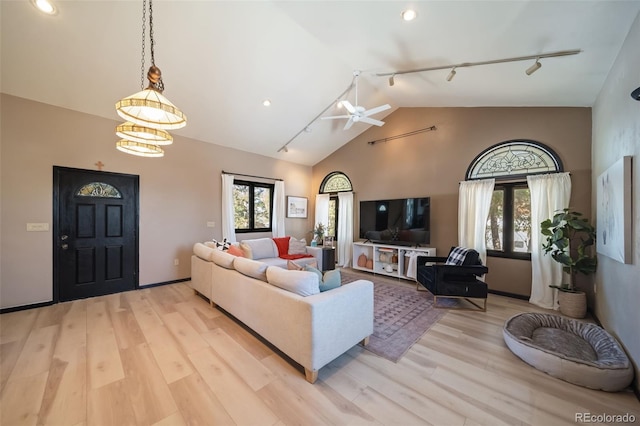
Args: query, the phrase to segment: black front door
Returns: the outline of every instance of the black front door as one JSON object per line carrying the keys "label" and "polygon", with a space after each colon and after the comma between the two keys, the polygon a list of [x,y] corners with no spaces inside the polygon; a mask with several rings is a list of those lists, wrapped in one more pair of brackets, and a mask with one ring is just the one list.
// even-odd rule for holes
{"label": "black front door", "polygon": [[54,298],[59,302],[131,290],[138,287],[138,198],[139,176],[96,171],[66,168],[54,166]]}

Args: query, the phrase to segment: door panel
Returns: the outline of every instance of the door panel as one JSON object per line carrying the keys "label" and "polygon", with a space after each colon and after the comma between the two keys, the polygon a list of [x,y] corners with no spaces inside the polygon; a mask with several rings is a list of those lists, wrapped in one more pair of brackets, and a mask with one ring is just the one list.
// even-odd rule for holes
{"label": "door panel", "polygon": [[138,285],[138,190],[139,180],[137,176],[85,170],[54,167],[54,292],[58,297],[58,302],[113,293],[135,289]]}

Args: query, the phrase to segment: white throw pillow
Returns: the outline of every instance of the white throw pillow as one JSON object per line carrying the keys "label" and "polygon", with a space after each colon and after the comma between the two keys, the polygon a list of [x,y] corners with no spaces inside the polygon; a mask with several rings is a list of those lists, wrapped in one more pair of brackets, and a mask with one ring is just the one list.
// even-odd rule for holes
{"label": "white throw pillow", "polygon": [[303,239],[305,238],[299,240],[293,237],[290,238],[288,254],[290,255],[301,254],[306,254],[306,244],[307,246],[306,239]]}
{"label": "white throw pillow", "polygon": [[301,296],[308,296],[320,293],[319,286],[319,280],[316,274],[312,272],[303,271],[289,270],[274,266],[268,266],[266,273],[268,283],[283,289],[297,294]]}
{"label": "white throw pillow", "polygon": [[241,247],[245,253],[245,257],[256,260],[266,258],[271,258],[278,257],[278,252],[277,247],[272,238],[259,238],[255,239],[242,240]]}
{"label": "white throw pillow", "polygon": [[266,272],[268,265],[262,262],[244,258],[245,257],[235,257],[233,264],[235,269],[239,272],[245,275],[262,281],[267,282]]}

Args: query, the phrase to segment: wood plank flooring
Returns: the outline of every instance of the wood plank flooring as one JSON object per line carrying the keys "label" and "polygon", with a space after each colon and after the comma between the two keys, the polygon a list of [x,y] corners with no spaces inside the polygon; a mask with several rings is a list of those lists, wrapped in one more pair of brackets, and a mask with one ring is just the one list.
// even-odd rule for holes
{"label": "wood plank flooring", "polygon": [[[575,425],[575,413],[610,414],[632,413],[640,424],[640,404],[632,392],[606,393],[571,385],[535,370],[514,356],[502,341],[502,326],[507,317],[523,311],[542,311],[524,301],[489,295],[487,312],[450,311],[419,340],[397,364],[380,358],[357,345],[322,369],[315,385],[308,384],[301,369],[225,314],[194,293],[187,283],[180,283],[0,315],[0,425],[40,425],[302,425]],[[400,285],[413,285],[407,282],[378,277]]]}

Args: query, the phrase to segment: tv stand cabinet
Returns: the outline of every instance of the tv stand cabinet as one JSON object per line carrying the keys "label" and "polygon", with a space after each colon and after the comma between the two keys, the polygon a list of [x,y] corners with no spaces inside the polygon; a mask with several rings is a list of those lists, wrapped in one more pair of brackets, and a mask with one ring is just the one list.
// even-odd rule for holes
{"label": "tv stand cabinet", "polygon": [[[436,256],[436,249],[429,247],[419,247],[403,246],[365,242],[353,242],[353,255],[352,264],[354,269],[394,277],[411,280],[416,279],[407,275],[411,255],[415,253],[424,256]],[[366,256],[367,260],[372,260],[371,267],[359,266],[358,261],[361,255]]]}

